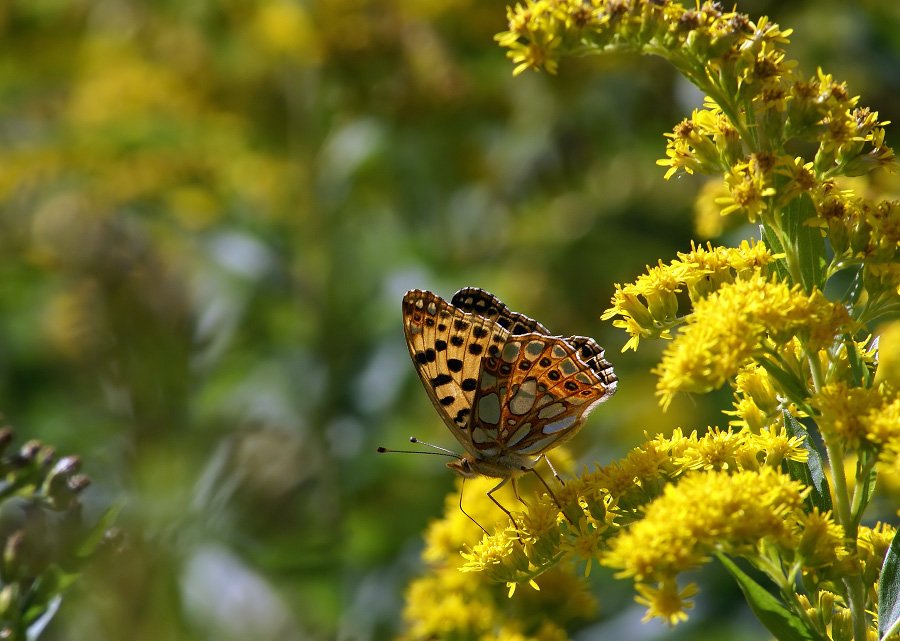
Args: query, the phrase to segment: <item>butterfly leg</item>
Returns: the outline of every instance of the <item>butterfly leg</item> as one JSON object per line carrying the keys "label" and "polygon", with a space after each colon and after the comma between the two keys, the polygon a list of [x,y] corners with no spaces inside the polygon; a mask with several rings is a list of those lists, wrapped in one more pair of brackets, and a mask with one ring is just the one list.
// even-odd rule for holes
{"label": "butterfly leg", "polygon": [[522,498],[519,494],[515,476],[510,478],[515,497],[524,505],[528,508],[528,504]]}
{"label": "butterfly leg", "polygon": [[564,482],[550,460],[549,459],[546,454],[541,455],[547,463],[553,473],[554,477],[558,480],[560,484],[564,486],[565,484]]}
{"label": "butterfly leg", "polygon": [[[465,482],[465,478],[463,478],[461,488],[459,499],[459,508],[461,512],[481,529],[486,535],[490,535],[488,531],[477,521],[469,514],[464,510],[462,500],[463,502],[463,491]],[[488,495],[490,496],[490,492]]]}
{"label": "butterfly leg", "polygon": [[[498,484],[486,493],[489,498],[507,515],[512,523],[515,524],[512,514],[493,496],[493,492],[497,491],[499,489],[507,483],[511,479],[507,478],[503,478]],[[513,484],[514,489],[515,491],[515,484]]]}
{"label": "butterfly leg", "polygon": [[540,474],[538,473],[536,469],[523,467],[523,471],[528,471],[533,473],[538,478],[545,488],[564,517],[571,523],[573,523],[566,514],[560,502],[550,487]]}

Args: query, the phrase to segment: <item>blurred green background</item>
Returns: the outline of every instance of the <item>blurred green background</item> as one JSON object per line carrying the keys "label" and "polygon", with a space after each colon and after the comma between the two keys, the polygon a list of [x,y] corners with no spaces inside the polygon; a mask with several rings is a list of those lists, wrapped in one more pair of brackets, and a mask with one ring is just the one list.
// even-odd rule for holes
{"label": "blurred green background", "polygon": [[[92,567],[69,595],[45,636],[52,639],[386,639],[399,632],[403,588],[420,570],[421,533],[453,487],[453,475],[432,457],[375,456],[375,446],[403,447],[409,435],[456,448],[424,394],[408,359],[399,317],[401,294],[417,286],[448,297],[461,286],[477,284],[559,333],[592,335],[604,346],[620,377],[620,393],[594,415],[573,448],[580,464],[608,463],[651,433],[724,424],[728,394],[679,399],[665,416],[657,408],[651,374],[660,345],[621,355],[626,336],[599,320],[616,283],[631,280],[646,266],[688,248],[693,232],[692,203],[702,179],[662,181],[663,135],[702,99],[660,60],[628,56],[564,61],[559,75],[511,75],[512,67],[491,37],[505,27],[505,4],[498,0],[162,0],[7,0],[0,5],[0,411],[22,439],[39,438],[81,458],[94,483],[84,498],[89,519],[117,503],[126,548],[113,562]],[[821,65],[888,120],[900,121],[900,10],[894,0],[874,2],[742,2],[737,9],[796,28],[790,52],[810,75]],[[597,570],[603,620],[579,633],[582,639],[619,634],[634,638],[766,638],[725,579],[712,573],[695,617],[677,630],[637,625],[643,611],[631,603],[630,587]],[[722,242],[734,243],[754,231],[733,229]]]}

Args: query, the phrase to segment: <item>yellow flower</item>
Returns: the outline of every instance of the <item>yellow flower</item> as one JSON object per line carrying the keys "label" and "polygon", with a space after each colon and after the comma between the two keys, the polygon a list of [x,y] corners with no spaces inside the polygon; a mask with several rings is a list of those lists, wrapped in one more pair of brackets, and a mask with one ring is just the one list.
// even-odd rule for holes
{"label": "yellow flower", "polygon": [[546,560],[550,560],[558,551],[561,537],[558,522],[561,517],[559,508],[554,500],[545,496],[541,500],[533,502],[523,514],[517,534],[518,538],[525,544],[528,556],[535,564],[540,565]]}
{"label": "yellow flower", "polygon": [[873,527],[860,526],[858,536],[857,547],[865,579],[866,585],[874,585],[880,575],[887,551],[897,531],[896,527],[886,523],[879,522]]}
{"label": "yellow flower", "polygon": [[765,464],[778,469],[784,460],[790,460],[798,462],[804,462],[808,460],[809,453],[805,448],[801,437],[790,437],[783,427],[777,431],[766,428],[755,434],[749,434],[748,439],[753,445],[765,454]]}
{"label": "yellow flower", "polygon": [[731,474],[719,471],[687,474],[677,485],[667,485],[662,496],[648,506],[643,519],[635,523],[612,542],[610,550],[602,559],[603,564],[619,570],[618,577],[631,577],[641,583],[671,579],[681,572],[695,568],[705,562],[714,551],[729,553],[744,553],[754,549],[764,539],[788,544],[793,538],[792,518],[801,510],[803,498],[808,492],[801,484],[766,466],[758,471],[744,471]]}
{"label": "yellow flower", "polygon": [[677,391],[704,393],[719,387],[764,350],[764,339],[771,339],[776,344],[783,344],[796,335],[803,335],[810,345],[817,348],[829,344],[837,331],[850,325],[849,315],[842,305],[830,303],[818,290],[807,296],[799,286],[792,287],[780,282],[767,280],[759,275],[726,285],[707,298],[697,302],[687,324],[664,353],[660,364],[655,371],[659,376],[657,390],[662,407],[667,407]]}
{"label": "yellow flower", "polygon": [[895,387],[883,382],[875,391],[878,395],[878,400],[872,400],[870,409],[861,417],[860,423],[865,432],[866,440],[878,450],[878,469],[885,484],[890,487],[893,481],[900,479],[900,395]]}
{"label": "yellow flower", "polygon": [[482,595],[483,587],[470,578],[461,581],[465,576],[454,571],[438,573],[415,580],[407,590],[404,617],[407,624],[409,639],[447,638],[452,636],[469,637],[490,630],[498,614],[491,600]]}
{"label": "yellow flower", "polygon": [[469,552],[460,552],[467,562],[459,569],[464,572],[482,571],[493,566],[499,565],[511,555],[516,540],[508,536],[504,532],[491,536],[485,535],[480,542],[471,548]]}
{"label": "yellow flower", "polygon": [[693,608],[693,603],[688,600],[697,594],[699,590],[696,584],[691,583],[679,592],[677,584],[670,579],[659,583],[655,588],[643,583],[636,584],[638,595],[635,599],[638,603],[647,606],[647,611],[643,619],[645,622],[653,618],[661,618],[671,626],[684,621],[688,618],[686,611]]}
{"label": "yellow flower", "polygon": [[[422,559],[431,564],[458,563],[459,559],[458,551],[465,545],[470,545],[476,542],[482,534],[481,529],[458,507],[463,488],[461,479],[456,482],[456,489],[445,498],[444,517],[431,523],[425,534],[425,547]],[[465,509],[473,518],[487,527],[500,522],[505,529],[509,521],[485,495],[496,483],[485,477],[468,480],[465,485]]]}
{"label": "yellow flower", "polygon": [[536,539],[545,536],[549,533],[557,531],[557,522],[560,517],[559,510],[555,501],[551,498],[545,496],[540,500],[530,502],[527,510],[523,513],[520,528],[520,535],[528,539]]}
{"label": "yellow flower", "polygon": [[671,134],[663,134],[669,139],[666,151],[667,158],[656,161],[658,165],[669,167],[664,176],[667,180],[681,170],[688,174],[699,173],[716,173],[720,164],[719,154],[714,137],[718,129],[724,134],[733,130],[719,110],[713,110],[695,110],[690,119],[685,119],[674,128]]}
{"label": "yellow flower", "polygon": [[[848,446],[855,449],[860,447],[863,442],[869,441],[876,445],[882,445],[896,437],[900,437],[900,402],[885,404],[885,396],[877,389],[852,387],[843,382],[835,382],[824,386],[814,395],[810,402],[821,414],[816,418],[819,428],[826,436],[835,435],[842,439]],[[890,394],[890,390],[885,389],[885,394]]]}
{"label": "yellow flower", "polygon": [[728,423],[736,427],[745,427],[755,434],[759,432],[781,418],[781,401],[770,377],[763,368],[755,364],[751,364],[741,369],[736,376],[734,383],[735,395],[734,410],[723,412],[729,415],[735,416],[737,420],[733,420]]}
{"label": "yellow flower", "polygon": [[602,530],[589,523],[587,519],[583,518],[578,524],[575,530],[575,536],[568,540],[563,548],[586,562],[585,567],[584,576],[588,577],[590,573],[593,559],[598,555],[603,543]]}
{"label": "yellow flower", "polygon": [[496,35],[495,39],[500,45],[508,48],[507,56],[516,64],[513,74],[518,75],[528,69],[538,70],[544,69],[551,73],[556,72],[565,23],[564,15],[555,7],[556,3],[545,0],[537,0],[507,8],[509,30]]}
{"label": "yellow flower", "polygon": [[736,418],[728,422],[730,426],[740,429],[744,429],[756,433],[764,429],[772,423],[774,417],[761,410],[750,397],[744,396],[737,396],[733,404],[734,409],[729,411],[723,410],[725,414]]}
{"label": "yellow flower", "polygon": [[625,466],[634,479],[643,486],[656,481],[661,475],[673,473],[675,467],[666,450],[659,449],[656,442],[652,441],[630,451],[623,462]]}
{"label": "yellow flower", "polygon": [[736,391],[750,397],[756,405],[769,414],[776,412],[781,404],[771,379],[765,369],[757,365],[751,365],[742,369],[736,377],[735,386]]}
{"label": "yellow flower", "polygon": [[708,432],[701,438],[697,438],[697,432],[692,433],[689,444],[674,461],[685,470],[733,470],[738,469],[737,461],[743,448],[745,438],[740,434],[735,434],[730,430],[722,432],[717,428],[709,428]]}
{"label": "yellow flower", "polygon": [[797,548],[805,567],[813,568],[833,565],[847,557],[848,553],[844,546],[844,529],[835,522],[830,512],[821,513],[816,507],[811,513],[803,514],[798,517],[800,534]]}
{"label": "yellow flower", "polygon": [[706,182],[700,190],[695,200],[694,209],[694,227],[698,236],[702,238],[715,238],[722,234],[724,227],[723,221],[725,220],[721,214],[721,208],[716,200],[727,195],[727,188],[721,180],[712,179]]}
{"label": "yellow flower", "polygon": [[669,451],[670,442],[661,435],[639,447],[633,448],[624,459],[615,461],[582,477],[586,487],[585,494],[589,508],[596,497],[603,497],[605,503],[603,507],[598,506],[590,512],[595,518],[602,509],[608,525],[613,522],[613,508],[631,509],[641,505],[657,495],[665,479],[674,473],[676,468]]}
{"label": "yellow flower", "polygon": [[670,330],[681,321],[678,317],[678,293],[686,288],[693,303],[725,284],[733,282],[737,278],[749,278],[781,255],[773,255],[763,243],[743,241],[738,248],[713,247],[710,243],[705,247],[692,244],[690,252],[678,254],[678,258],[667,265],[660,262],[658,266],[650,268],[632,284],[616,285],[611,307],[603,312],[601,320],[620,316],[612,324],[625,330],[632,336],[622,350],[636,349],[641,338],[670,338]]}
{"label": "yellow flower", "polygon": [[751,222],[756,220],[756,217],[769,207],[768,199],[777,193],[772,184],[771,170],[774,164],[772,158],[759,154],[752,154],[748,160],[739,162],[732,166],[725,176],[725,181],[729,191],[729,196],[721,198],[717,202],[723,206],[721,212],[722,216],[739,211],[748,217]]}
{"label": "yellow flower", "polygon": [[647,273],[639,277],[634,284],[617,285],[612,301],[613,306],[605,311],[601,317],[605,320],[619,314],[625,318],[615,320],[612,325],[625,329],[633,337],[623,349],[636,349],[640,337],[655,337],[668,338],[669,330],[665,325],[673,320],[678,308],[676,294],[680,289],[680,284],[670,269],[661,263],[658,267],[647,268]]}
{"label": "yellow flower", "polygon": [[872,207],[868,207],[865,212],[866,222],[872,227],[872,258],[879,262],[883,261],[887,262],[897,260],[900,247],[900,201],[880,201]]}
{"label": "yellow flower", "polygon": [[737,278],[748,277],[760,272],[761,269],[784,255],[780,254],[775,255],[761,242],[744,240],[738,248],[714,247],[709,243],[704,247],[691,244],[691,252],[677,254],[678,258],[671,263],[671,269],[677,279],[686,284],[692,301],[696,301],[717,290],[724,284],[733,282]]}
{"label": "yellow flower", "polygon": [[811,192],[823,184],[817,176],[812,162],[806,162],[800,157],[790,158],[781,158],[775,171],[779,174],[787,176],[789,181],[787,185],[781,190],[780,201],[788,202],[801,193]]}

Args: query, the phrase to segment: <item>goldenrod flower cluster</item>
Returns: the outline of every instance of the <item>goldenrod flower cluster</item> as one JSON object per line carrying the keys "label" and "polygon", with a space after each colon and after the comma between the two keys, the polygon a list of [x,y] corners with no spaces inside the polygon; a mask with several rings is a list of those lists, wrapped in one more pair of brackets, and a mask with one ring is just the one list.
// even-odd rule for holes
{"label": "goldenrod flower cluster", "polygon": [[818,290],[807,296],[799,285],[790,287],[784,282],[758,276],[725,286],[707,298],[697,302],[677,338],[667,349],[656,372],[660,375],[657,390],[663,406],[667,407],[676,392],[707,392],[717,388],[733,377],[755,356],[778,352],[778,346],[801,334],[811,349],[817,350],[828,346],[835,335],[852,327],[851,320],[844,306],[828,301]]}
{"label": "goldenrod flower cluster", "polygon": [[[559,547],[558,510],[548,510],[542,501],[521,517],[528,521],[532,538],[528,543],[508,524],[500,524],[492,537],[483,536],[478,526],[459,510],[460,491],[465,490],[465,511],[485,526],[495,523],[502,514],[484,494],[495,484],[487,479],[472,479],[447,498],[444,517],[429,526],[423,558],[430,568],[429,573],[415,580],[407,591],[404,618],[407,625],[403,639],[413,640],[447,638],[466,640],[495,639],[499,641],[564,641],[567,637],[565,626],[572,621],[589,619],[596,614],[597,604],[583,580],[563,566],[546,568],[541,572],[529,571],[529,554],[534,554],[534,546],[545,547],[555,534],[555,546]],[[504,504],[512,505],[517,499],[505,488],[496,494]],[[515,589],[521,583],[525,589]]]}
{"label": "goldenrod flower cluster", "polygon": [[[779,622],[762,622],[803,632],[795,637],[861,641],[885,637],[895,622],[879,620],[879,589],[883,576],[900,572],[900,559],[887,555],[897,529],[872,514],[879,478],[895,479],[900,493],[900,404],[896,325],[875,337],[874,320],[900,315],[900,203],[857,193],[848,179],[895,166],[894,153],[884,142],[886,123],[823,69],[806,78],[783,51],[791,30],[705,2],[690,9],[664,0],[527,0],[508,9],[509,29],[496,37],[520,72],[530,68],[556,72],[564,56],[628,51],[664,57],[707,96],[703,105],[666,135],[665,179],[681,172],[717,176],[700,198],[704,229],[717,231],[712,216],[738,218],[758,224],[761,236],[730,247],[695,245],[669,262],[661,260],[631,283],[616,284],[611,306],[602,315],[630,335],[623,352],[652,339],[670,340],[656,369],[657,393],[663,410],[681,393],[702,394],[729,384],[735,393],[729,428],[651,436],[620,460],[587,472],[529,500],[502,529],[480,539],[436,536],[458,520],[455,502],[431,533],[426,557],[435,569],[428,590],[456,591],[457,600],[492,583],[515,599],[544,593],[543,581],[568,576],[568,589],[586,604],[584,584],[575,580],[597,563],[634,582],[638,602],[646,606],[648,615],[675,624],[685,620],[699,589],[681,576],[716,558],[729,570],[757,612],[777,606]],[[512,630],[525,637],[548,633],[526,618],[501,613],[496,590],[490,600],[472,595],[494,632]],[[412,592],[408,613],[414,638],[446,637],[436,626],[423,626],[425,602],[414,605]],[[833,276],[849,273],[854,286],[835,295]],[[735,558],[763,573],[766,585],[744,572]],[[809,157],[796,157],[795,149],[811,149]],[[454,630],[474,625],[466,618]]]}
{"label": "goldenrod flower cluster", "polygon": [[632,283],[616,286],[612,307],[603,313],[602,320],[617,317],[612,324],[626,330],[631,337],[622,350],[637,349],[641,338],[672,338],[671,331],[683,322],[686,312],[679,313],[678,293],[687,293],[691,303],[695,304],[724,285],[761,273],[780,256],[772,253],[763,242],[745,241],[737,248],[714,247],[708,243],[706,247],[693,245],[690,252],[679,253],[676,259],[667,264],[660,261],[657,267],[648,267],[647,272]]}

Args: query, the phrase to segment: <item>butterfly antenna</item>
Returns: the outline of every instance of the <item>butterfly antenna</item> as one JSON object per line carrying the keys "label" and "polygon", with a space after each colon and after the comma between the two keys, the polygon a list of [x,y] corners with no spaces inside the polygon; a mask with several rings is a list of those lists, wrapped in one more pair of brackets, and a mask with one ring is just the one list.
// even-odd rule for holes
{"label": "butterfly antenna", "polygon": [[439,451],[434,452],[414,450],[404,450],[390,449],[383,447],[377,447],[377,453],[402,453],[419,454],[445,456],[451,457],[460,460],[461,456],[445,448],[421,441],[414,437],[410,437],[409,441],[414,444],[420,444],[434,449]]}
{"label": "butterfly antenna", "polygon": [[419,444],[435,449],[459,459],[460,456],[454,452],[446,448],[425,442],[418,440],[416,437],[412,436],[409,439],[410,443]]}

